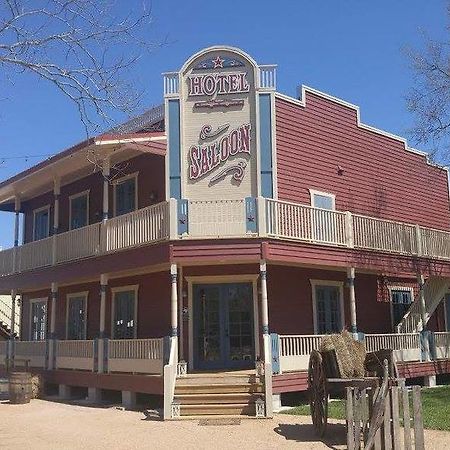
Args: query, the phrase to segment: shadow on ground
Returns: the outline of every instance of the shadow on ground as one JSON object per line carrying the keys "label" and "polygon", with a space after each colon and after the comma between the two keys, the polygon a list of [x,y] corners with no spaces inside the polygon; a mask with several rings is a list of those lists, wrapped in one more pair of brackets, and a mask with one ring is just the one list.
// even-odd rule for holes
{"label": "shadow on ground", "polygon": [[300,442],[321,442],[331,449],[343,448],[341,447],[346,445],[346,424],[334,423],[328,424],[326,436],[322,438],[317,437],[314,428],[312,424],[283,424],[281,423],[273,430],[278,434],[284,437],[286,440]]}

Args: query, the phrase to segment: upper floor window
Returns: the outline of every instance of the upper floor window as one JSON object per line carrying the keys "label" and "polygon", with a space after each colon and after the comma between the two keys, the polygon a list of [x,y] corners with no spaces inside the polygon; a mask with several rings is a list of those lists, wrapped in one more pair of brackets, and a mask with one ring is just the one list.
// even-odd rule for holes
{"label": "upper floor window", "polygon": [[413,293],[412,288],[390,288],[391,301],[392,321],[394,327],[396,327],[401,321],[409,309],[413,301]]}
{"label": "upper floor window", "polygon": [[335,210],[335,195],[333,194],[312,190],[310,188],[311,204],[313,207],[318,208],[330,210]]}
{"label": "upper floor window", "polygon": [[87,292],[67,295],[67,339],[72,340],[81,340],[86,339],[86,329],[87,323],[86,319],[87,303]]}
{"label": "upper floor window", "polygon": [[47,299],[34,299],[30,301],[30,314],[31,318],[30,335],[30,339],[33,341],[40,341],[46,339],[46,332],[47,310]]}
{"label": "upper floor window", "polygon": [[138,200],[137,193],[137,173],[122,178],[116,181],[114,185],[114,215],[117,216],[131,212],[137,209]]}
{"label": "upper floor window", "polygon": [[33,211],[33,240],[39,240],[45,238],[49,236],[50,226],[50,206],[46,206]]}
{"label": "upper floor window", "polygon": [[88,191],[81,193],[70,197],[70,228],[71,230],[83,227],[89,225],[89,192]]}
{"label": "upper floor window", "polygon": [[112,290],[113,294],[113,311],[112,315],[113,319],[112,330],[112,339],[132,339],[136,337],[137,298],[138,294],[138,286],[128,286],[126,287],[116,288]]}

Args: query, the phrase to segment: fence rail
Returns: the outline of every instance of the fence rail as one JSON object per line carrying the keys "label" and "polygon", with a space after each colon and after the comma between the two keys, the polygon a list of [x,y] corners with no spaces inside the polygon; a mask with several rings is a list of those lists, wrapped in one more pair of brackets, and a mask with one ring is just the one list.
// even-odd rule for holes
{"label": "fence rail", "polygon": [[45,368],[46,364],[48,344],[47,341],[16,341],[14,344],[14,352],[15,360],[19,364],[14,364],[17,365],[26,364],[25,360],[28,361],[29,366],[34,367]]}
{"label": "fence rail", "polygon": [[100,234],[101,224],[97,223],[91,225],[60,234],[56,236],[56,263],[80,259],[97,255],[101,251],[100,246]]}
{"label": "fence rail", "polygon": [[55,369],[67,369],[88,370],[93,371],[95,367],[95,341],[91,340],[57,340],[55,346]]}
{"label": "fence rail", "polygon": [[421,236],[422,254],[425,256],[439,258],[450,258],[450,234],[449,232],[425,228],[421,226],[420,230]]}
{"label": "fence rail", "polygon": [[53,238],[49,237],[38,241],[28,243],[17,248],[17,266],[19,271],[24,271],[32,269],[51,265],[53,260]]}
{"label": "fence rail", "polygon": [[434,341],[435,355],[436,359],[450,359],[450,332],[434,332]]}

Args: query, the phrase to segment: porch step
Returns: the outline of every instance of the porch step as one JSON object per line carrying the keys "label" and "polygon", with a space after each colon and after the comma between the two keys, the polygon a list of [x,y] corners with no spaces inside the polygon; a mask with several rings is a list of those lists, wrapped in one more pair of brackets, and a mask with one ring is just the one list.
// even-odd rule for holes
{"label": "porch step", "polygon": [[263,397],[263,393],[242,393],[203,393],[187,394],[175,395],[175,400],[179,401],[183,405],[216,404],[220,403],[223,404],[253,404],[258,399]]}
{"label": "porch step", "polygon": [[220,403],[212,403],[210,404],[199,404],[187,405],[181,404],[180,410],[181,416],[195,416],[199,415],[204,416],[218,415],[239,416],[243,415],[248,416],[256,416],[256,411],[255,404],[241,403],[226,404]]}
{"label": "porch step", "polygon": [[262,393],[264,392],[262,383],[246,383],[226,384],[222,383],[214,384],[178,384],[178,380],[175,387],[175,396],[186,394],[219,394],[242,393]]}
{"label": "porch step", "polygon": [[263,381],[261,377],[254,374],[238,374],[234,375],[229,373],[220,373],[216,374],[190,374],[181,378],[177,379],[177,384],[182,385],[199,385],[203,384],[206,385],[229,384],[247,384],[260,383]]}

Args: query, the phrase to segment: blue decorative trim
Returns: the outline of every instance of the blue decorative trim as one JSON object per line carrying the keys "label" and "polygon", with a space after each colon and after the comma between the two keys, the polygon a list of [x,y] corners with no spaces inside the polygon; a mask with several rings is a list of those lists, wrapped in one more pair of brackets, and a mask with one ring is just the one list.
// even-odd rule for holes
{"label": "blue decorative trim", "polygon": [[52,291],[51,294],[51,299],[53,300],[57,300],[57,294],[59,293],[55,292]]}
{"label": "blue decorative trim", "polygon": [[275,333],[271,333],[270,335],[271,339],[272,359],[272,372],[276,374],[281,372],[280,371],[280,342],[279,335]]}
{"label": "blue decorative trim", "polygon": [[18,239],[14,240],[14,246],[17,247],[18,245],[18,240],[16,240]]}
{"label": "blue decorative trim", "polygon": [[175,274],[171,274],[171,281],[172,283],[176,283],[177,281],[178,276],[175,272]]}
{"label": "blue decorative trim", "polygon": [[350,329],[351,333],[358,333],[357,328],[357,326],[355,325],[351,325]]}
{"label": "blue decorative trim", "polygon": [[103,212],[102,219],[103,221],[107,221],[109,218],[109,213],[107,212]]}
{"label": "blue decorative trim", "polygon": [[271,98],[270,94],[259,94],[259,108],[260,124],[259,128],[260,132],[260,163],[261,167],[260,171],[261,179],[261,196],[268,198],[273,198],[273,172],[272,149],[272,132],[271,103]]}
{"label": "blue decorative trim", "polygon": [[355,284],[355,279],[353,278],[347,278],[347,286],[350,287],[354,286]]}
{"label": "blue decorative trim", "polygon": [[246,217],[246,230],[247,232],[256,233],[257,231],[257,213],[256,198],[251,197],[247,197],[246,199],[245,197]]}
{"label": "blue decorative trim", "polygon": [[168,133],[169,166],[169,168],[170,198],[181,199],[181,163],[180,154],[181,150],[180,143],[180,111],[179,100],[168,100],[168,107],[169,122]]}
{"label": "blue decorative trim", "polygon": [[265,270],[261,271],[260,272],[260,276],[262,280],[266,280],[267,278],[267,271]]}
{"label": "blue decorative trim", "polygon": [[172,328],[171,329],[171,336],[173,337],[177,337],[178,335],[178,328],[176,327]]}
{"label": "blue decorative trim", "polygon": [[184,199],[180,199],[177,201],[178,223],[178,233],[179,235],[186,234],[189,232],[189,215],[188,200]]}
{"label": "blue decorative trim", "polygon": [[245,66],[243,62],[237,59],[229,57],[221,57],[220,55],[214,58],[209,58],[201,61],[196,64],[193,68],[193,70],[211,69],[240,67]]}
{"label": "blue decorative trim", "polygon": [[100,285],[100,294],[106,293],[107,290],[107,286],[109,285]]}
{"label": "blue decorative trim", "polygon": [[269,333],[269,326],[267,325],[262,325],[262,332],[264,335],[268,335]]}

